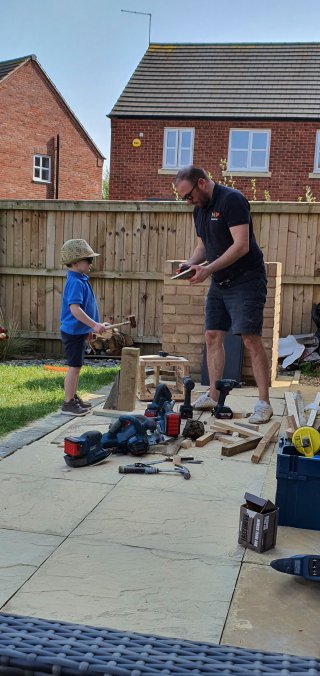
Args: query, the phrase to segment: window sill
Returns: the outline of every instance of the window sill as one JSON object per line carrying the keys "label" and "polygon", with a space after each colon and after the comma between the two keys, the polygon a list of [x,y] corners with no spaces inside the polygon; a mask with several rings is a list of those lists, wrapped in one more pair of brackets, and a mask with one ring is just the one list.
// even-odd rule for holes
{"label": "window sill", "polygon": [[33,183],[40,184],[38,183],[43,184],[49,185],[53,182],[50,180],[51,181],[46,181],[39,179],[37,179],[33,178],[32,181]]}
{"label": "window sill", "polygon": [[309,178],[320,179],[320,172],[315,172],[317,173],[311,172],[313,173],[309,173],[308,176]]}
{"label": "window sill", "polygon": [[179,168],[173,169],[160,168],[159,170],[158,168],[158,174],[167,175],[176,175],[180,169]]}
{"label": "window sill", "polygon": [[239,177],[243,176],[244,177],[258,177],[256,178],[263,177],[268,178],[272,176],[271,172],[255,171],[231,171],[227,170],[229,171],[222,171],[222,176],[226,176]]}

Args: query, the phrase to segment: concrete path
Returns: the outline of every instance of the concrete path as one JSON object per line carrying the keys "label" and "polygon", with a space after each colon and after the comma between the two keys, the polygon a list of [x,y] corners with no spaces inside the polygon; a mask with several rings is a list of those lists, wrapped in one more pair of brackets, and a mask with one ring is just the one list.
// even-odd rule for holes
{"label": "concrete path", "polygon": [[[99,466],[76,469],[66,467],[61,444],[64,436],[92,429],[106,430],[110,420],[90,413],[85,418],[68,420],[64,425],[0,461],[0,606],[3,611],[48,618],[235,645],[259,649],[320,657],[318,630],[320,587],[298,584],[294,578],[279,575],[268,566],[272,558],[298,553],[320,552],[319,532],[279,527],[277,547],[269,553],[259,555],[246,551],[237,544],[239,512],[245,490],[274,500],[275,492],[276,445],[270,446],[260,465],[250,463],[251,451],[231,458],[220,458],[221,445],[214,441],[200,449],[191,449],[195,456],[206,461],[201,465],[189,465],[192,477],[189,482],[178,476],[123,476],[118,473],[118,465],[133,462],[132,457],[115,457]],[[256,398],[256,389],[247,388],[230,395],[228,402],[234,410],[250,410]],[[284,393],[291,382],[283,382],[271,390],[275,416],[285,430]],[[314,390],[310,387],[305,398],[314,399]],[[139,403],[138,409],[144,410],[145,404]]]}

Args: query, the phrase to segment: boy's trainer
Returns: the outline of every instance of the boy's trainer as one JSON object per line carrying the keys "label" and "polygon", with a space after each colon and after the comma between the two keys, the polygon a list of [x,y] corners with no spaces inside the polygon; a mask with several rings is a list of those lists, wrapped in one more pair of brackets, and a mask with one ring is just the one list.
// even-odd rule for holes
{"label": "boy's trainer", "polygon": [[92,408],[92,404],[90,402],[86,402],[81,398],[79,397],[77,393],[76,393],[74,397],[74,399],[78,402],[81,407],[88,410]]}
{"label": "boy's trainer", "polygon": [[82,416],[86,415],[87,412],[88,414],[88,409],[86,408],[81,407],[78,401],[74,398],[68,402],[64,402],[61,407],[61,413],[68,415],[78,416]]}

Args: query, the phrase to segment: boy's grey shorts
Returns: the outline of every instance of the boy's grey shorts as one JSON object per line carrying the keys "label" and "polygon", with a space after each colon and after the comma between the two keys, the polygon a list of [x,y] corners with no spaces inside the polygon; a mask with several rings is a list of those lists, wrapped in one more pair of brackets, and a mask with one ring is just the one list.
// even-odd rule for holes
{"label": "boy's grey shorts", "polygon": [[206,299],[205,323],[205,329],[227,331],[231,328],[232,334],[247,335],[261,335],[263,324],[263,313],[267,292],[267,282],[265,274],[258,271],[253,271],[243,274],[230,283],[230,286],[220,287],[213,279]]}

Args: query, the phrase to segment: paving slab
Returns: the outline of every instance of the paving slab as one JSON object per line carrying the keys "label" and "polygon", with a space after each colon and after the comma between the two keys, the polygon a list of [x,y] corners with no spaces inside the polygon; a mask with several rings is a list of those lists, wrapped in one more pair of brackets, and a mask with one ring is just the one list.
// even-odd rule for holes
{"label": "paving slab", "polygon": [[[22,531],[60,535],[68,535],[114,486],[104,484],[70,482],[56,479],[37,478],[30,476],[14,475],[6,474],[2,471],[0,477],[0,528],[12,529]],[[2,467],[7,461],[3,461]]]}
{"label": "paving slab", "polygon": [[[21,476],[54,479],[58,479],[68,482],[83,482],[86,484],[107,484],[114,485],[120,481],[124,477],[118,473],[118,467],[122,460],[112,456],[102,464],[89,466],[78,468],[70,468],[65,464],[63,449],[44,439],[23,449],[21,453],[16,453],[7,458],[5,462],[0,463],[0,479],[3,474],[7,475],[11,474]],[[126,456],[126,463],[134,461],[132,457]]]}
{"label": "paving slab", "polygon": [[239,505],[237,501],[229,502],[209,497],[200,499],[197,494],[183,494],[162,492],[158,489],[150,490],[138,488],[123,482],[97,506],[72,533],[72,537],[95,541],[100,540],[147,548],[157,548],[165,551],[185,553],[218,558],[241,561],[245,550],[237,544],[238,533]]}
{"label": "paving slab", "polygon": [[38,533],[29,533],[0,529],[0,607],[4,605],[14,593],[16,593],[26,580],[32,576],[37,569],[52,553],[60,544],[63,541],[61,537],[40,534]]}
{"label": "paving slab", "polygon": [[269,566],[246,563],[242,566],[221,642],[224,644],[260,650],[282,652],[292,654],[320,658],[319,627],[320,585],[311,582],[307,583],[291,576],[282,574],[275,571]]}
{"label": "paving slab", "polygon": [[237,577],[239,563],[201,556],[128,546],[81,538],[69,538],[61,546],[9,602],[3,609],[4,612],[50,618],[127,630],[215,642],[219,641]]}
{"label": "paving slab", "polygon": [[276,547],[262,554],[260,554],[248,549],[245,552],[244,561],[247,563],[254,563],[258,565],[268,565],[273,559],[293,556],[297,554],[315,554],[320,555],[320,539],[318,531],[280,526],[279,526],[277,534],[277,540]]}
{"label": "paving slab", "polygon": [[[225,503],[227,498],[229,502],[236,501],[240,506],[245,491],[260,494],[267,466],[261,464],[255,465],[251,462],[239,463],[230,458],[220,458],[218,459],[208,459],[201,465],[189,465],[191,480],[185,480],[180,474],[174,475],[128,475],[124,476],[123,484],[129,487],[133,487],[137,490],[144,489],[152,491],[156,489],[167,493],[174,492],[180,495],[197,496],[199,500],[205,499],[218,500]],[[129,462],[135,462],[132,457]]]}

